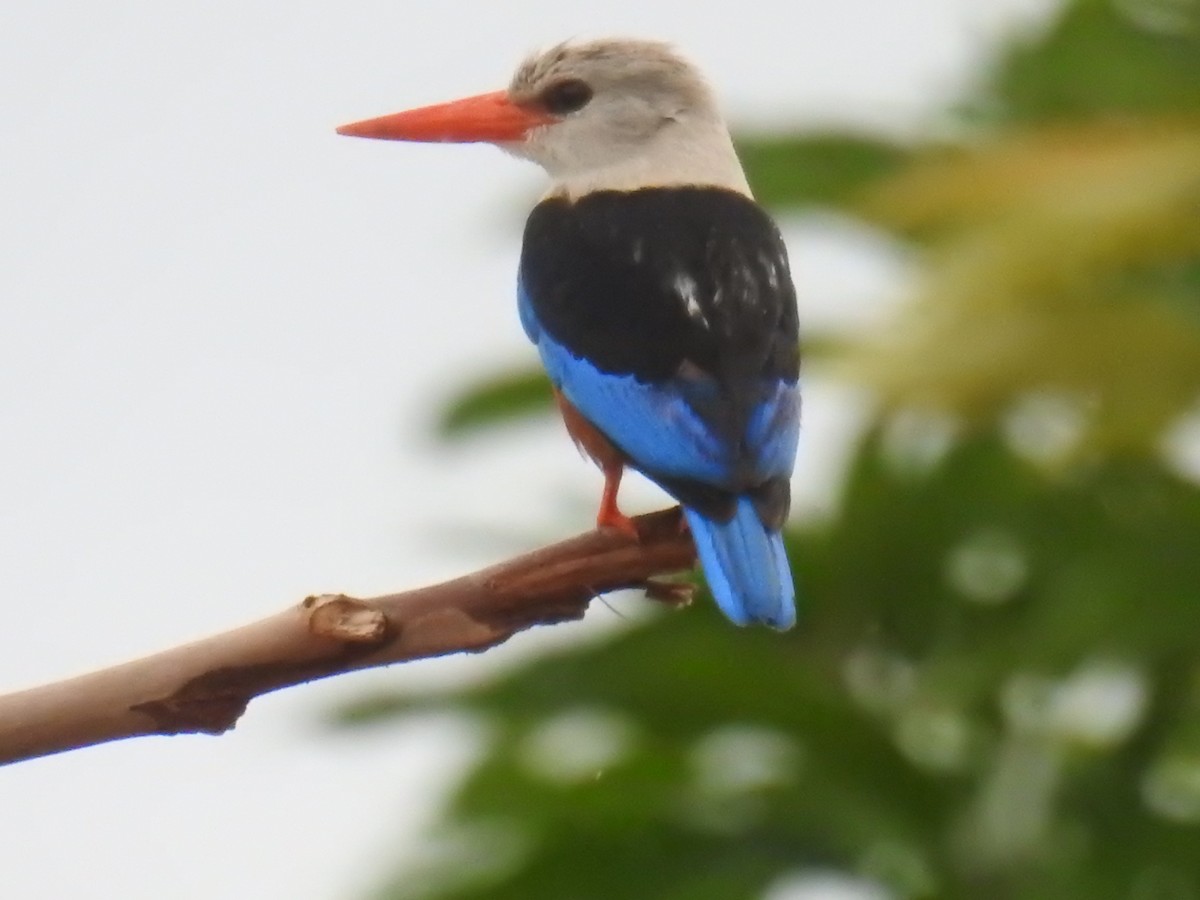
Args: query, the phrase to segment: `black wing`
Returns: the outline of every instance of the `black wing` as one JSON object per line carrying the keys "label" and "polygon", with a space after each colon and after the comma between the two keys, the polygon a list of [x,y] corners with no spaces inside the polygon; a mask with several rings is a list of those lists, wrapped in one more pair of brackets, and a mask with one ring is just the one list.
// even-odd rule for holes
{"label": "black wing", "polygon": [[662,382],[694,367],[736,392],[740,383],[756,379],[796,382],[799,360],[796,300],[784,245],[775,224],[759,206],[743,195],[725,189],[688,187],[593,193],[573,202],[557,198],[543,201],[532,212],[526,225],[520,270],[522,284],[539,323],[557,342],[606,373],[634,375],[645,382]]}

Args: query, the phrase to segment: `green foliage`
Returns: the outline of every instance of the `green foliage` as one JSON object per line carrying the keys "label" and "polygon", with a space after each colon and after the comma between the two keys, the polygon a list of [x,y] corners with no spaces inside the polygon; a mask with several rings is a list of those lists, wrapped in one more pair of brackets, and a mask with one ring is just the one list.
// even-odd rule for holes
{"label": "green foliage", "polygon": [[898,169],[908,157],[908,151],[882,139],[863,136],[836,134],[797,135],[745,137],[737,142],[738,152],[749,175],[755,195],[762,203],[776,207],[841,206],[852,201],[865,186]]}
{"label": "green foliage", "polygon": [[[832,205],[912,246],[921,271],[914,298],[886,326],[814,345],[809,374],[867,385],[880,401],[851,463],[833,521],[796,525],[787,538],[804,601],[800,626],[786,635],[731,628],[704,597],[686,612],[661,612],[612,640],[542,657],[491,682],[442,695],[393,694],[367,698],[342,714],[346,727],[434,710],[456,712],[488,724],[486,753],[454,797],[425,864],[405,867],[379,896],[401,898],[758,898],[783,876],[814,867],[868,875],[904,898],[1149,900],[1200,897],[1200,487],[1164,462],[1166,436],[1196,413],[1200,390],[1200,20],[1196,0],[1076,0],[1047,31],[1001,53],[988,84],[967,104],[962,144],[900,148],[859,136],[799,135],[742,145],[752,182],[776,206]],[[447,433],[549,407],[544,380],[520,373],[467,396],[448,413]]]}
{"label": "green foliage", "polygon": [[1088,117],[1105,118],[1120,114],[1144,115],[1194,111],[1200,108],[1200,3],[1195,0],[1075,0],[1047,33],[1012,47],[996,70],[993,90],[968,108],[985,119],[996,119],[1003,123]]}
{"label": "green foliage", "polygon": [[552,393],[549,381],[540,369],[526,368],[495,375],[485,384],[471,386],[454,398],[443,412],[438,424],[438,434],[444,438],[459,438],[485,427],[506,423],[517,417],[546,412],[552,402]]}
{"label": "green foliage", "polygon": [[952,411],[974,425],[993,426],[1025,394],[1050,392],[1078,410],[1081,432],[1075,450],[1154,449],[1163,429],[1195,403],[1200,374],[1200,297],[1196,291],[1200,256],[1200,120],[1059,124],[997,136],[982,148],[919,162],[877,188],[862,205],[874,222],[922,240],[923,290],[901,319],[856,339],[841,356],[836,374],[875,386],[889,407],[933,406]]}

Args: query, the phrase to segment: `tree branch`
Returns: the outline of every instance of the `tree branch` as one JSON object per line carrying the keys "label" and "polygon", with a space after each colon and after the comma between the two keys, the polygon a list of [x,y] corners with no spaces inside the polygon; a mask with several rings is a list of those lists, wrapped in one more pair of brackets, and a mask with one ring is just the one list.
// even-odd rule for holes
{"label": "tree branch", "polygon": [[463,651],[480,652],[529,627],[580,618],[595,595],[622,588],[641,587],[654,598],[679,604],[690,599],[690,585],[656,582],[653,577],[684,570],[694,563],[694,550],[677,508],[636,518],[641,541],[613,532],[589,532],[480,571],[438,585],[367,599],[325,594],[248,625],[128,663],[56,683],[0,697],[0,765],[138,735],[196,733],[221,734],[235,725],[252,698],[278,689],[350,671]]}

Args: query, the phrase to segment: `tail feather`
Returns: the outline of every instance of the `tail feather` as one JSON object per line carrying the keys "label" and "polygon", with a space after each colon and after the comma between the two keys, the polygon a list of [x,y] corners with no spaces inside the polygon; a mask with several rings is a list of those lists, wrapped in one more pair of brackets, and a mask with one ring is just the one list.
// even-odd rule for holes
{"label": "tail feather", "polygon": [[708,583],[719,607],[730,620],[739,625],[759,622],[784,631],[795,624],[795,589],[781,534],[766,527],[761,521],[750,497],[740,497],[732,520],[719,523],[685,507],[685,512]]}

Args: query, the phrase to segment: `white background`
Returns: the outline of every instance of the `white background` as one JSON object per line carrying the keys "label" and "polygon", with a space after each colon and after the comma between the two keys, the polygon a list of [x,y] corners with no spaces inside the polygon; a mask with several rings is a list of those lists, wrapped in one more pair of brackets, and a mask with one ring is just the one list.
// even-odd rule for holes
{"label": "white background", "polygon": [[[445,452],[427,437],[436,409],[453,390],[498,366],[532,361],[515,317],[513,277],[521,218],[540,187],[539,172],[488,147],[405,146],[337,138],[336,124],[502,86],[525,52],[569,36],[638,35],[672,40],[702,64],[740,127],[845,124],[913,134],[964,90],[999,35],[1043,21],[1049,0],[863,0],[720,4],[618,0],[586,5],[544,0],[427,3],[58,2],[0,7],[0,585],[0,690],[13,690],[145,654],[267,614],[315,591],[375,593],[416,585],[588,527],[600,482],[552,424],[530,426]],[[345,735],[322,728],[323,714],[366,688],[474,677],[549,641],[533,634],[483,658],[443,661],[344,678],[256,701],[234,734],[125,742],[0,769],[0,898],[335,898],[366,889],[404,852],[475,745],[462,723],[434,721]],[[896,294],[904,261],[827,221],[787,227],[807,323]],[[802,508],[827,504],[844,396],[817,388],[806,409],[805,459],[796,480]],[[583,624],[561,627],[550,640],[603,633],[618,617],[600,604]],[[632,484],[626,505],[636,511],[661,502],[649,487]]]}

